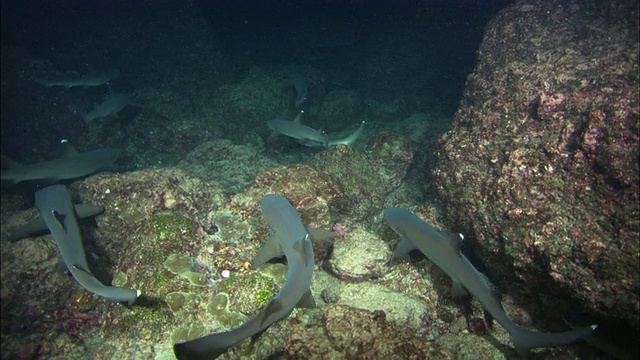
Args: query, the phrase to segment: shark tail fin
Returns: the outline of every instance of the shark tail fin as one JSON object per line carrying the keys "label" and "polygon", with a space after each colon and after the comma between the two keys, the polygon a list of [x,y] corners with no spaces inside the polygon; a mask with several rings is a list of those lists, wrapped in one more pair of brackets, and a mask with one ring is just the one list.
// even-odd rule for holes
{"label": "shark tail fin", "polygon": [[18,169],[24,166],[16,161],[7,156],[3,155],[0,155],[1,161],[1,165],[2,169]]}
{"label": "shark tail fin", "polygon": [[20,170],[24,168],[25,166],[4,155],[0,155],[1,160],[0,165],[2,171],[0,174],[0,178],[8,183],[12,185],[17,183],[21,181],[19,177]]}
{"label": "shark tail fin", "polygon": [[174,344],[173,348],[175,356],[179,360],[208,360],[216,358],[225,352],[234,342],[230,339],[228,331],[227,333],[218,333],[212,334],[189,341]]}
{"label": "shark tail fin", "polygon": [[537,332],[528,330],[524,328],[518,327],[512,331],[510,331],[514,347],[520,357],[525,358],[531,349],[542,347],[546,347],[563,345],[571,343],[592,335],[597,326],[593,325],[587,327],[577,328],[573,330],[565,332],[557,333]]}
{"label": "shark tail fin", "polygon": [[329,145],[333,146],[338,145],[344,145],[349,146],[357,140],[363,132],[365,124],[365,121],[362,121],[361,125],[352,133],[348,136],[342,139],[332,141],[331,140]]}

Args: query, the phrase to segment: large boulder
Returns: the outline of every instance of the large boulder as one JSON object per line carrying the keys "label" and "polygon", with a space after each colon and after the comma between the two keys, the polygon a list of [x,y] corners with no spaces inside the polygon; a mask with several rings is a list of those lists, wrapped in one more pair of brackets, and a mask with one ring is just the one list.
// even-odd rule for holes
{"label": "large boulder", "polygon": [[520,1],[502,11],[488,25],[478,56],[478,65],[468,79],[463,101],[454,118],[452,128],[442,137],[433,172],[438,196],[445,207],[444,214],[472,239],[474,252],[503,279],[518,280],[533,293],[575,299],[596,318],[616,320],[637,331],[640,321],[638,310],[640,304],[639,243],[640,233],[638,143],[638,7],[636,1],[623,1],[586,3],[555,1]]}

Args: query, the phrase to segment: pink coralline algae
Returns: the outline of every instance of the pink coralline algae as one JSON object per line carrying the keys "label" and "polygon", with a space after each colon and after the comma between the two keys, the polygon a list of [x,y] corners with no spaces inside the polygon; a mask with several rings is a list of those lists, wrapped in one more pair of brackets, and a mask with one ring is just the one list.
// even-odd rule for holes
{"label": "pink coralline algae", "polygon": [[532,294],[547,294],[577,302],[593,316],[639,331],[640,282],[639,265],[640,214],[638,153],[639,91],[637,52],[638,38],[638,2],[628,1],[607,2],[606,6],[574,2],[538,1],[516,3],[499,13],[488,26],[478,57],[478,65],[468,79],[464,97],[450,130],[442,136],[433,175],[445,215],[468,235],[475,254],[506,282],[513,282],[514,276],[524,281]]}

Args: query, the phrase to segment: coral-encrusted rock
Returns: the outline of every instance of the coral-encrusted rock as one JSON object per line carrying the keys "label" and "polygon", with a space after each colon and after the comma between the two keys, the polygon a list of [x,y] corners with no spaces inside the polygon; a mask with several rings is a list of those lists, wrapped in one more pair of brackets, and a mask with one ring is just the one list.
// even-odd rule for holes
{"label": "coral-encrusted rock", "polygon": [[341,185],[345,196],[332,204],[338,212],[356,219],[367,221],[374,221],[373,216],[379,214],[382,210],[385,197],[399,186],[413,160],[416,149],[415,144],[399,133],[394,131],[384,131],[375,135],[369,142],[365,150],[344,146],[339,146],[317,154],[309,160],[309,165]]}
{"label": "coral-encrusted rock", "polygon": [[388,261],[392,258],[392,254],[387,243],[377,236],[373,234],[360,229],[356,229],[343,238],[335,241],[331,257],[325,264],[325,268],[340,279],[351,281],[361,281],[382,276],[389,271]]}
{"label": "coral-encrusted rock", "polygon": [[366,359],[450,359],[451,357],[446,350],[439,349],[431,343],[416,336],[410,331],[406,331],[386,321],[384,312],[355,309],[341,305],[335,305],[326,310],[320,326],[310,327],[304,324],[297,324],[291,327],[285,343],[285,352],[290,358],[297,359],[324,358],[329,359],[349,359],[353,358]]}
{"label": "coral-encrusted rock", "polygon": [[639,233],[638,142],[638,10],[636,1],[618,1],[589,6],[578,2],[529,1],[517,3],[501,12],[489,25],[479,52],[479,64],[468,80],[463,102],[454,119],[452,129],[443,136],[433,173],[446,215],[476,240],[478,255],[505,276],[516,273],[533,291],[570,295],[580,300],[584,306],[606,317],[624,319],[627,325],[638,330],[640,281],[638,270]]}

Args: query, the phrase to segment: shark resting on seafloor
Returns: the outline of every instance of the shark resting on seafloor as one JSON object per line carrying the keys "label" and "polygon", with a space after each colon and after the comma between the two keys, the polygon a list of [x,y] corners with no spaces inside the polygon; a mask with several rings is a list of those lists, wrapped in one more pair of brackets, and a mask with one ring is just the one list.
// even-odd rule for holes
{"label": "shark resting on seafloor", "polygon": [[267,125],[272,131],[267,141],[273,140],[276,136],[280,134],[296,139],[302,145],[310,147],[324,147],[326,148],[339,145],[345,145],[349,146],[358,139],[364,129],[365,122],[363,121],[359,127],[347,137],[339,139],[330,139],[328,135],[323,131],[314,129],[301,123],[301,118],[304,111],[301,111],[293,121],[278,119],[267,121]]}
{"label": "shark resting on seafloor", "polygon": [[596,325],[582,327],[569,331],[556,333],[538,332],[529,330],[519,326],[508,317],[495,293],[489,287],[481,275],[460,251],[463,238],[462,234],[443,234],[435,230],[414,214],[404,208],[391,208],[384,211],[384,218],[391,228],[402,237],[394,253],[395,258],[401,257],[416,249],[420,251],[452,279],[452,291],[455,296],[473,295],[480,302],[487,313],[505,328],[510,335],[514,347],[521,358],[526,358],[530,350],[535,348],[555,346],[567,344],[593,335]]}
{"label": "shark resting on seafloor", "polygon": [[82,153],[77,152],[75,148],[67,141],[63,139],[62,144],[64,151],[63,157],[57,159],[31,164],[23,165],[5,156],[2,156],[3,169],[0,173],[0,179],[15,183],[32,180],[44,180],[53,182],[61,180],[73,179],[83,177],[112,166],[122,153],[122,150],[117,148],[108,148],[98,149]]}
{"label": "shark resting on seafloor", "polygon": [[87,290],[99,296],[118,303],[131,305],[141,294],[138,290],[116,286],[104,285],[91,272],[87,262],[82,238],[77,219],[76,207],[72,203],[71,195],[65,185],[60,184],[47,187],[36,192],[35,197],[35,204],[40,216],[49,230],[60,252],[62,258],[69,271],[79,284]]}

